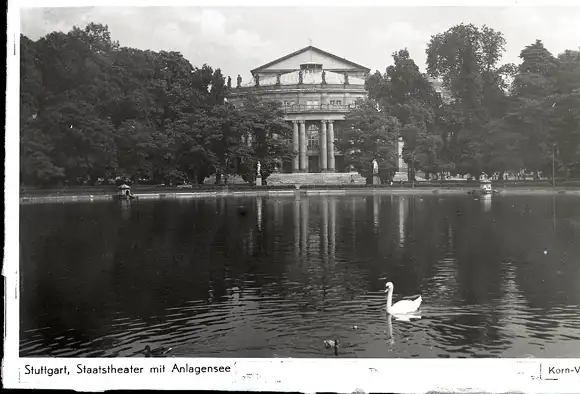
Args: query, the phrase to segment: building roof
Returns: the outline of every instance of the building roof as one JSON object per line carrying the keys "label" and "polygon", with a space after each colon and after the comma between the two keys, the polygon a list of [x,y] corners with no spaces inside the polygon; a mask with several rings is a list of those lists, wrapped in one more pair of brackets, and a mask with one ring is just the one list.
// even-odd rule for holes
{"label": "building roof", "polygon": [[[302,83],[305,85],[318,85],[322,84],[322,76],[323,70],[303,70],[303,79]],[[296,70],[291,72],[280,74],[280,85],[295,85],[299,83],[299,77],[300,71]],[[324,71],[325,75],[325,80],[327,84],[345,84],[345,78],[343,74],[328,71]],[[274,75],[269,75],[260,77],[260,86],[273,86],[277,84],[277,77]],[[364,85],[365,83],[364,79],[351,76],[349,78],[349,85]],[[255,76],[250,81],[244,84],[244,87],[250,87],[255,86]]]}
{"label": "building roof", "polygon": [[370,69],[366,67],[343,58],[310,45],[299,50],[272,61],[250,71],[254,74],[275,64],[298,55],[305,52],[310,50],[314,51],[331,58],[338,60],[342,62],[350,65],[354,68],[363,70],[368,73]]}

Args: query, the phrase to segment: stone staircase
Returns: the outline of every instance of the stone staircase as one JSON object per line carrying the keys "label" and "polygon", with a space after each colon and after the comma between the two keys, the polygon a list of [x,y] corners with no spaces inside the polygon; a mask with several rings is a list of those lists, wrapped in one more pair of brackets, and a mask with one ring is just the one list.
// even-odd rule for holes
{"label": "stone staircase", "polygon": [[[242,177],[238,175],[230,175],[228,179],[228,184],[249,184],[245,181],[244,181]],[[215,174],[214,174],[205,179],[204,184],[208,184],[212,185],[215,184],[215,180],[216,178]],[[223,177],[222,179],[222,184],[223,182]]]}
{"label": "stone staircase", "polygon": [[[291,185],[329,185],[352,184],[366,184],[366,179],[356,172],[351,172],[349,173],[275,173],[270,175],[267,179],[268,186]],[[354,182],[350,182],[352,178]]]}

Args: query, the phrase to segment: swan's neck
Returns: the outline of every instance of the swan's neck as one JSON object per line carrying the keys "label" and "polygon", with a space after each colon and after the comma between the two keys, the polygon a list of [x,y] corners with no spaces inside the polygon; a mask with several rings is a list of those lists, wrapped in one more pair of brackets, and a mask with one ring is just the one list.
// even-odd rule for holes
{"label": "swan's neck", "polygon": [[389,312],[391,311],[392,303],[392,298],[393,290],[391,287],[388,291],[387,296],[387,301],[386,308],[387,312]]}

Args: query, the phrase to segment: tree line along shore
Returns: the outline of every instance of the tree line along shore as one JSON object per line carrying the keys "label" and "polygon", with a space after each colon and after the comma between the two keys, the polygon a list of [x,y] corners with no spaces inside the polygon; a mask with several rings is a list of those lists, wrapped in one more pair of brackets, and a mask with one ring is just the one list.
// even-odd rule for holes
{"label": "tree line along shore", "polygon": [[[237,175],[252,185],[259,160],[264,180],[294,156],[290,142],[292,130],[285,121],[280,102],[263,102],[250,95],[241,107],[235,108],[227,102],[232,80],[210,65],[194,66],[178,52],[141,50],[122,46],[112,38],[106,26],[91,22],[84,28],[75,27],[67,33],[53,32],[35,41],[21,35],[20,138],[21,185],[25,188],[53,190],[68,186],[94,184],[100,179],[121,178],[131,183],[146,179],[154,183],[191,182],[201,184],[212,175],[218,183],[224,176]],[[428,179],[442,178],[444,174],[494,174],[517,173],[524,169],[538,179],[555,175],[560,183],[580,178],[580,48],[572,48],[554,56],[539,39],[521,49],[519,65],[500,62],[506,43],[505,35],[488,27],[460,24],[432,36],[426,48],[427,58],[426,73],[422,73],[405,48],[393,53],[393,64],[368,76],[366,83],[368,96],[346,115],[346,124],[336,145],[345,155],[346,162],[364,176],[370,176],[373,160],[377,160],[381,178],[387,182],[396,170],[396,140],[401,135],[405,143],[403,154],[411,180],[418,170]],[[251,146],[239,142],[251,133],[253,142]]]}

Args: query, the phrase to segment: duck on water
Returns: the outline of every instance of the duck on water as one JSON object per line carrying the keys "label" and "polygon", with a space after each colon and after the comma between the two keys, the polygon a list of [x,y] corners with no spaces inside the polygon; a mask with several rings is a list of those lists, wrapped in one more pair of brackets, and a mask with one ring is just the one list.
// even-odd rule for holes
{"label": "duck on water", "polygon": [[173,348],[166,348],[162,347],[154,349],[151,349],[149,345],[146,345],[143,351],[142,351],[145,355],[145,357],[163,357],[167,355],[172,349]]}
{"label": "duck on water", "polygon": [[337,339],[333,340],[326,340],[325,339],[324,344],[327,349],[331,348],[335,349],[334,350],[335,355],[338,355],[339,341],[340,340]]}

